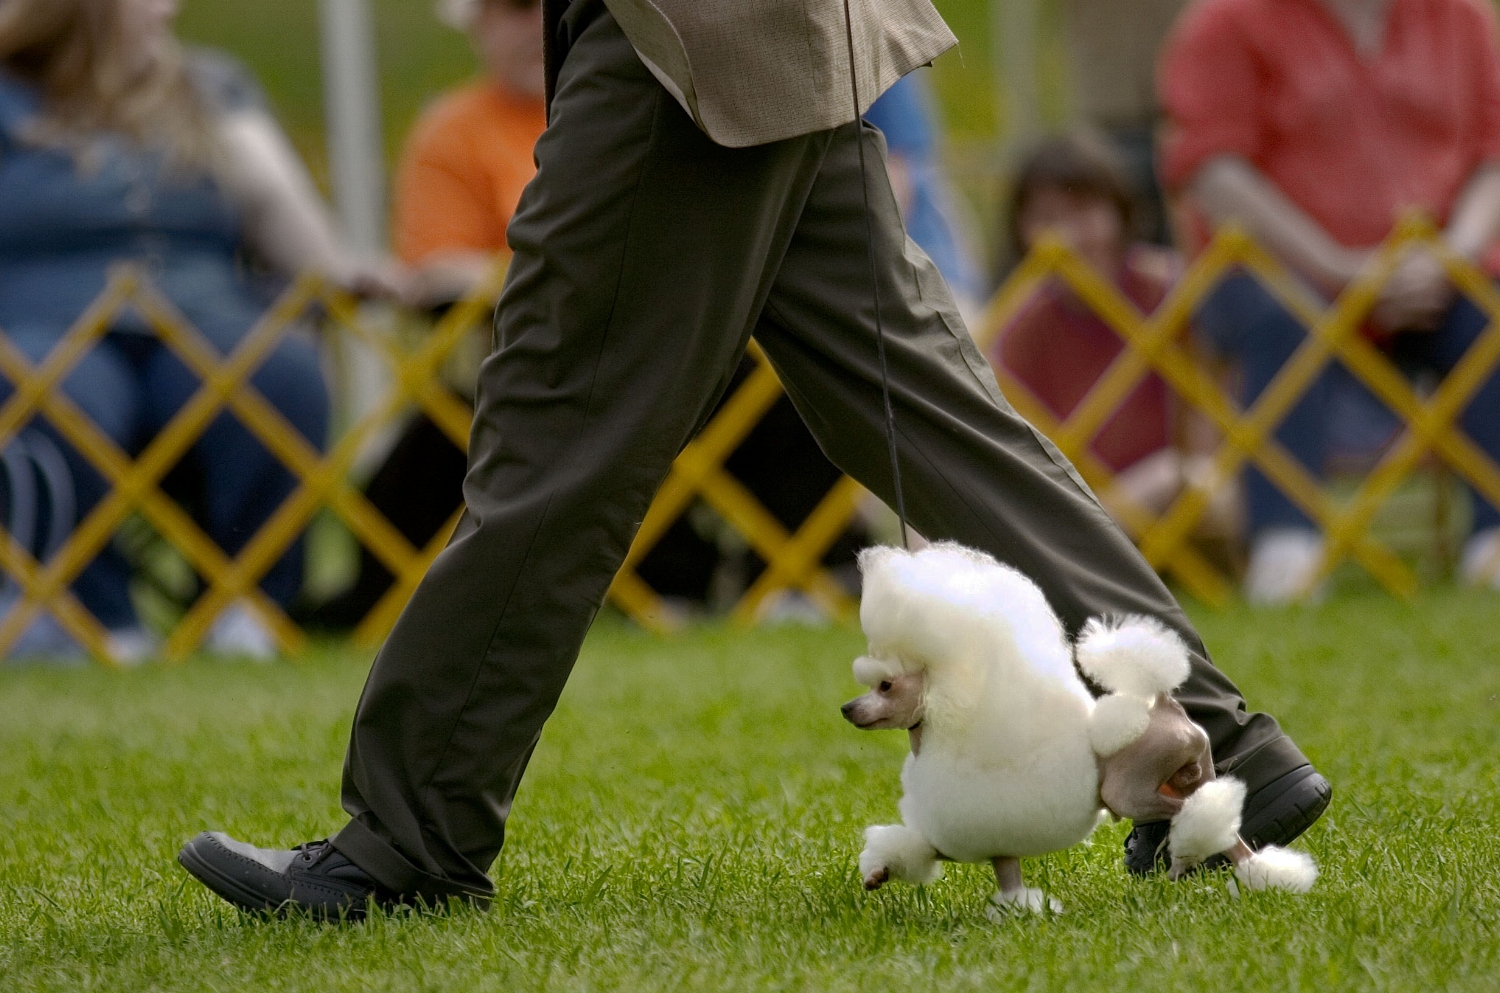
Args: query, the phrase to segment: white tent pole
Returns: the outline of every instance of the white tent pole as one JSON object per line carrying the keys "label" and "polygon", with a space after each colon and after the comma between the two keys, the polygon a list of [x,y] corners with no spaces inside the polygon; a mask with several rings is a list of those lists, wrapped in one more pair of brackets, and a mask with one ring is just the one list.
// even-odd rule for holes
{"label": "white tent pole", "polygon": [[[376,55],[370,0],[319,0],[325,127],[333,195],[344,238],[353,252],[367,259],[381,257],[386,249],[386,201],[383,142]],[[389,369],[372,346],[347,331],[337,335],[336,377],[341,421],[354,423],[385,395],[391,380]],[[401,425],[392,423],[367,444],[361,454],[360,469],[367,469],[380,463]],[[389,326],[394,315],[389,307],[368,303],[360,306],[361,321],[372,327]]]}
{"label": "white tent pole", "polygon": [[371,257],[384,249],[386,227],[384,153],[373,27],[368,0],[319,0],[325,122],[334,198],[345,236],[358,253]]}
{"label": "white tent pole", "polygon": [[1037,0],[990,0],[990,32],[993,74],[997,91],[997,105],[1004,112],[1006,144],[1012,146],[1028,140],[1037,133],[1041,117],[1037,78],[1038,15]]}

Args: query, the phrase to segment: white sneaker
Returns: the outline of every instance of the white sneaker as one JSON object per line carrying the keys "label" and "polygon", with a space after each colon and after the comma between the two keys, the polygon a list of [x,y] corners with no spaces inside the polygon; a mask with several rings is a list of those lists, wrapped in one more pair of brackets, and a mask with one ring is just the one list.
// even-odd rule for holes
{"label": "white sneaker", "polygon": [[1311,602],[1320,599],[1323,593],[1323,583],[1310,590],[1324,555],[1325,544],[1320,532],[1299,528],[1271,528],[1254,537],[1244,584],[1246,600],[1255,605],[1285,605],[1304,597]]}
{"label": "white sneaker", "polygon": [[106,642],[111,657],[122,667],[133,668],[140,666],[158,651],[160,644],[159,640],[152,632],[140,627],[133,627],[108,631]]}
{"label": "white sneaker", "polygon": [[211,653],[263,662],[274,660],[279,652],[273,634],[244,601],[236,601],[216,618],[205,640],[205,649]]}
{"label": "white sneaker", "polygon": [[1500,528],[1488,528],[1471,536],[1465,544],[1460,561],[1460,575],[1464,583],[1471,586],[1487,586],[1492,589],[1500,590]]}
{"label": "white sneaker", "polygon": [[801,590],[782,590],[767,599],[760,608],[760,619],[767,624],[791,624],[812,627],[826,627],[831,623],[829,618],[817,604]]}

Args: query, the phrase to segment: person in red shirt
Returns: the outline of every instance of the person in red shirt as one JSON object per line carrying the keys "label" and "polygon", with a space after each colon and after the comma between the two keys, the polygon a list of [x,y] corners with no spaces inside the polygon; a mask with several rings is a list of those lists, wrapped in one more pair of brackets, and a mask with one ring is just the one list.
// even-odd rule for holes
{"label": "person in red shirt", "polygon": [[[1184,13],[1164,51],[1158,82],[1169,121],[1161,164],[1167,188],[1186,195],[1212,225],[1236,220],[1323,296],[1333,297],[1358,273],[1404,211],[1421,208],[1441,225],[1451,249],[1500,273],[1492,250],[1500,223],[1500,53],[1494,13],[1483,0],[1204,0]],[[1432,253],[1414,248],[1406,254],[1374,305],[1369,327],[1402,366],[1450,371],[1488,322],[1472,303],[1458,296]],[[1206,337],[1243,367],[1245,404],[1251,403],[1305,338],[1304,328],[1253,279],[1240,274],[1223,283],[1197,316]],[[1252,539],[1246,594],[1257,602],[1283,602],[1306,590],[1321,558],[1323,544],[1315,527],[1270,481],[1251,469],[1246,494]],[[1323,376],[1280,425],[1275,436],[1310,472],[1321,472],[1327,453],[1329,418],[1339,371]],[[1500,586],[1500,577],[1486,570],[1500,554],[1500,510],[1475,497],[1475,531],[1462,556],[1466,579]],[[1490,379],[1461,418],[1463,429],[1490,456],[1500,456],[1500,381]]]}
{"label": "person in red shirt", "polygon": [[[1059,239],[1146,315],[1155,310],[1175,282],[1181,265],[1175,253],[1132,238],[1136,231],[1137,199],[1119,155],[1104,137],[1082,131],[1043,140],[1026,155],[1011,187],[1009,240],[1014,257],[1024,257],[1045,234]],[[1009,372],[1060,421],[1070,416],[1125,346],[1120,336],[1062,282],[1053,279],[1034,296],[990,345],[989,362]],[[1187,419],[1160,377],[1153,374],[1142,380],[1093,437],[1089,449],[1116,475],[1113,484],[1099,493],[1100,501],[1118,517],[1118,504],[1127,502],[1159,514],[1165,510],[1205,463],[1187,449],[1211,448],[1212,440],[1200,418]],[[1204,532],[1218,539],[1235,534],[1238,509],[1231,492],[1214,504]]]}

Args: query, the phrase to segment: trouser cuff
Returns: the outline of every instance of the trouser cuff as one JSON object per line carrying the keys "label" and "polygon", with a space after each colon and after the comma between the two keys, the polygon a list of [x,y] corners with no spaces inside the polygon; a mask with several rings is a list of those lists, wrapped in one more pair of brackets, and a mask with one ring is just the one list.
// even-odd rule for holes
{"label": "trouser cuff", "polygon": [[480,891],[425,872],[414,865],[375,833],[370,827],[358,820],[351,820],[331,841],[332,845],[384,888],[403,897],[418,898],[432,905],[444,904],[453,897],[486,905],[494,894],[493,886]]}

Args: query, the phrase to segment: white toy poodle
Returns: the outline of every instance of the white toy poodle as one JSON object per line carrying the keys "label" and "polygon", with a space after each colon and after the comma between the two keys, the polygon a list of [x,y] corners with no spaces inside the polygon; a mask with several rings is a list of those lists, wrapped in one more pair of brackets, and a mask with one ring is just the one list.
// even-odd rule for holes
{"label": "white toy poodle", "polygon": [[[998,885],[994,910],[1061,911],[1060,903],[1023,884],[1019,859],[1065,849],[1085,839],[1106,814],[1141,820],[1172,819],[1169,841],[1174,879],[1218,853],[1229,858],[1243,887],[1307,891],[1318,873],[1306,854],[1270,847],[1253,854],[1238,836],[1245,787],[1235,779],[1215,779],[1206,735],[1169,695],[1189,674],[1187,649],[1179,637],[1157,621],[1140,617],[1089,621],[1074,648],[1038,586],[1022,574],[982,553],[951,543],[939,543],[914,553],[884,547],[868,549],[859,559],[864,581],[861,620],[870,650],[854,662],[854,677],[871,690],[842,707],[845,718],[862,729],[906,729],[912,747],[902,771],[901,824],[867,828],[859,865],[866,889],[876,889],[891,878],[922,885],[940,877],[943,860],[992,863]],[[1108,692],[1096,701],[1077,670]]]}

